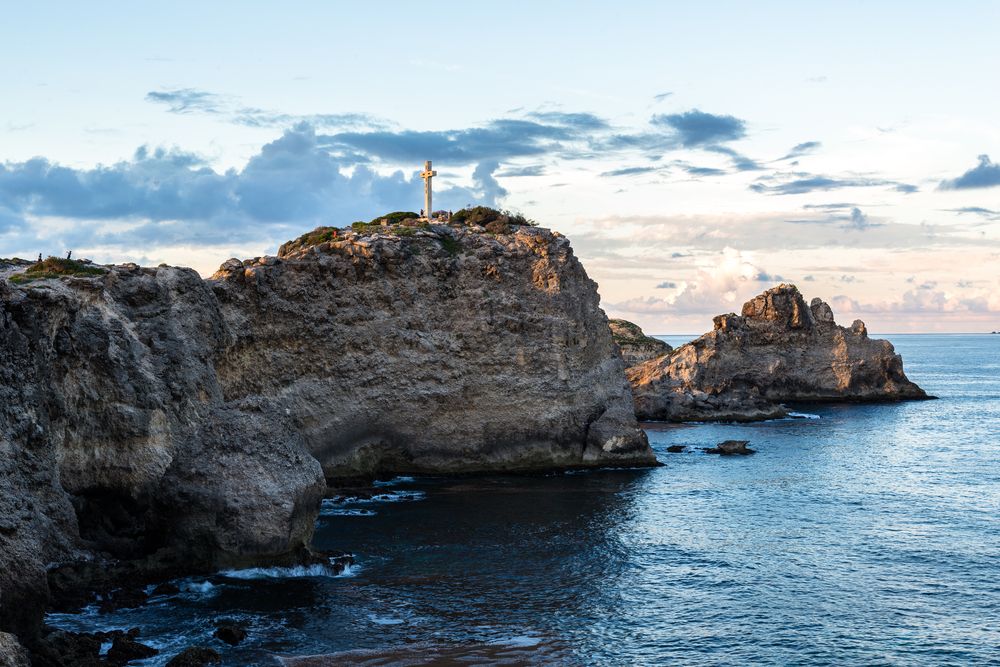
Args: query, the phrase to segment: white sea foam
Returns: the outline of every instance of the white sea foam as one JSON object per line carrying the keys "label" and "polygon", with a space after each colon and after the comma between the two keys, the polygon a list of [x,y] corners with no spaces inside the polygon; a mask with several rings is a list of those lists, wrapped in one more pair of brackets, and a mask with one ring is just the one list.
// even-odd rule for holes
{"label": "white sea foam", "polygon": [[336,499],[326,499],[322,501],[323,508],[334,507],[347,504],[355,505],[360,504],[383,503],[414,501],[422,500],[426,494],[422,491],[399,490],[376,494],[366,498],[354,496],[346,496]]}
{"label": "white sea foam", "polygon": [[331,565],[319,564],[285,567],[260,567],[232,570],[227,570],[220,572],[220,576],[232,579],[249,580],[299,578],[314,578],[318,577],[339,578],[353,576],[359,571],[358,565],[346,565],[343,570],[338,573],[337,569]]}
{"label": "white sea foam", "polygon": [[380,487],[394,486],[394,485],[402,483],[411,483],[415,481],[413,477],[405,476],[400,476],[389,480],[381,481],[377,481],[373,482],[373,486]]}
{"label": "white sea foam", "polygon": [[216,585],[208,581],[186,581],[179,584],[179,588],[184,592],[203,594],[213,594]]}
{"label": "white sea foam", "polygon": [[369,614],[368,617],[375,625],[397,625],[405,623],[404,619],[397,618],[386,616],[379,616],[375,614]]}
{"label": "white sea foam", "polygon": [[377,513],[373,510],[354,508],[332,507],[324,505],[320,513],[321,516],[350,516],[354,517],[369,516],[375,516]]}
{"label": "white sea foam", "polygon": [[809,413],[789,412],[786,418],[791,419],[822,419],[819,415]]}

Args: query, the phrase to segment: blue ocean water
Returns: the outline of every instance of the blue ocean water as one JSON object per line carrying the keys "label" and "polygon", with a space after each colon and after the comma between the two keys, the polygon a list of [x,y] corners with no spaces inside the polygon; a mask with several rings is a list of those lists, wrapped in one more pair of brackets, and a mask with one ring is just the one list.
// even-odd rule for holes
{"label": "blue ocean water", "polygon": [[[50,622],[77,630],[141,627],[144,640],[165,649],[163,655],[144,664],[162,664],[176,651],[196,643],[214,646],[229,664],[276,664],[276,656],[329,655],[328,664],[833,665],[1000,665],[1000,335],[893,335],[909,377],[941,400],[881,405],[798,406],[814,418],[741,425],[647,425],[662,468],[528,476],[400,479],[382,486],[378,498],[326,504],[317,526],[316,547],[354,552],[358,565],[344,576],[328,577],[322,571],[257,569],[183,581],[180,595],[157,598],[145,607],[100,616],[95,610],[50,616]],[[233,649],[210,637],[220,618],[248,623],[250,639]],[[758,453],[748,457],[717,457],[698,450],[726,439],[747,439]],[[667,453],[675,443],[690,446],[687,453]]]}

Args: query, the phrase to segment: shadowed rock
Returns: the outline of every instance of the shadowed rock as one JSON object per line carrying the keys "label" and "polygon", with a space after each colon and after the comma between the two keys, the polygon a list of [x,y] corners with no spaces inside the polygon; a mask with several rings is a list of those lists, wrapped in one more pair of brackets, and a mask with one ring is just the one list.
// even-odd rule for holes
{"label": "shadowed rock", "polygon": [[869,339],[864,323],[856,320],[849,329],[836,324],[830,307],[818,298],[808,306],[794,285],[781,284],[745,303],[741,315],[729,314],[715,317],[713,331],[673,351],[669,356],[628,368],[627,374],[633,389],[637,416],[645,420],[694,421],[751,421],[786,416],[785,402],[822,401],[890,401],[928,398],[924,391],[905,377],[901,359],[888,341]]}
{"label": "shadowed rock", "polygon": [[214,665],[221,664],[221,657],[218,652],[210,648],[204,647],[192,647],[185,650],[166,663],[166,667],[203,667],[207,665]]}

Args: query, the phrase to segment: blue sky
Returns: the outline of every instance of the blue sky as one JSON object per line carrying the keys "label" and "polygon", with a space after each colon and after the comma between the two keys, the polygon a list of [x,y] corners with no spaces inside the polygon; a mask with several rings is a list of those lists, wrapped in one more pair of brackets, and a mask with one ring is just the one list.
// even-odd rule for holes
{"label": "blue sky", "polygon": [[160,6],[37,2],[5,7],[0,42],[0,256],[73,251],[96,260],[186,263],[209,275],[226,257],[271,254],[281,242],[319,224],[345,224],[393,209],[420,208],[421,188],[415,175],[426,158],[439,170],[436,202],[451,209],[479,201],[512,208],[568,235],[600,288],[605,309],[658,333],[704,331],[713,314],[738,309],[742,301],[778,281],[795,282],[805,294],[830,300],[840,320],[865,319],[873,331],[1000,330],[1000,94],[995,83],[1000,53],[994,44],[1000,6],[993,3],[841,3],[814,7],[801,3],[380,3],[369,7],[323,3],[173,3]]}

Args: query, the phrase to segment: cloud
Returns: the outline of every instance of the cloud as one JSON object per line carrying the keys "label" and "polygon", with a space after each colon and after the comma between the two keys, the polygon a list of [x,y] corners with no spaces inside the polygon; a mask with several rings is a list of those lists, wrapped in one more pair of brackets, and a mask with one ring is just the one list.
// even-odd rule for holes
{"label": "cloud", "polygon": [[784,156],[779,160],[785,160],[802,156],[813,152],[819,148],[822,144],[818,141],[807,141],[796,145]]}
{"label": "cloud", "polygon": [[877,225],[877,223],[873,223],[869,220],[868,216],[861,211],[858,207],[851,208],[849,220],[846,225],[844,225],[845,228],[859,231],[863,231]]}
{"label": "cloud", "polygon": [[544,175],[545,171],[544,165],[527,165],[525,166],[513,166],[507,167],[501,171],[498,171],[495,175],[499,177],[527,177]]}
{"label": "cloud", "polygon": [[730,148],[723,146],[713,145],[704,147],[704,150],[721,154],[728,156],[732,163],[733,167],[739,171],[746,171],[759,170],[763,168],[760,164]]}
{"label": "cloud", "polygon": [[630,167],[613,170],[601,173],[602,178],[603,177],[632,176],[655,172],[660,168],[658,167],[644,166],[646,167],[635,166],[637,167]]}
{"label": "cloud", "polygon": [[942,181],[938,189],[947,190],[985,188],[1000,185],[1000,165],[991,161],[988,155],[978,155],[979,164],[955,179]]}
{"label": "cloud", "polygon": [[[820,191],[828,191],[846,188],[881,187],[889,187],[898,191],[907,193],[917,191],[916,186],[880,178],[862,177],[851,177],[839,178],[826,176],[805,174],[796,174],[791,179],[772,185],[765,184],[764,179],[748,186],[751,190],[759,193],[773,195],[790,195],[805,194]],[[779,175],[770,177],[766,180],[781,178]]]}
{"label": "cloud", "polygon": [[675,282],[671,281],[665,281],[656,285],[656,289],[676,289],[679,285]]}
{"label": "cloud", "polygon": [[763,289],[759,282],[780,282],[782,278],[767,271],[756,264],[751,254],[728,247],[714,255],[700,266],[692,279],[677,282],[674,288],[678,290],[676,294],[665,298],[655,297],[643,297],[607,304],[607,309],[613,313],[627,315],[669,315],[677,317],[692,314],[709,316],[737,310],[742,303]]}
{"label": "cloud", "polygon": [[843,295],[835,296],[831,301],[832,307],[854,314],[922,314],[933,313],[937,314],[960,313],[1000,313],[1000,294],[989,290],[982,290],[979,294],[965,295],[958,295],[942,290],[922,286],[905,292],[896,300],[885,300],[873,302],[862,302]]}
{"label": "cloud", "polygon": [[485,126],[455,130],[429,131],[404,130],[396,131],[344,132],[322,136],[323,143],[330,149],[356,151],[392,163],[417,163],[430,157],[456,165],[467,165],[486,160],[497,160],[544,155],[563,150],[562,143],[580,140],[586,133],[573,126],[546,124],[533,121],[516,119],[500,119],[489,122]]}
{"label": "cloud", "polygon": [[577,112],[573,113],[553,111],[539,112],[529,112],[526,116],[542,122],[571,127],[580,130],[586,130],[590,131],[607,129],[609,125],[608,121],[593,114]]}
{"label": "cloud", "polygon": [[[74,224],[57,232],[63,247],[113,246],[118,247],[147,247],[175,243],[208,244],[286,240],[290,233],[321,224],[343,225],[418,202],[422,187],[416,171],[380,174],[363,165],[354,165],[350,175],[345,175],[346,164],[328,151],[311,125],[301,123],[262,147],[241,170],[214,171],[197,156],[175,149],[138,149],[132,159],[89,169],[73,169],[39,158],[0,166],[0,231],[21,230],[19,239],[5,239],[5,244],[19,250],[36,246],[45,224],[27,224],[31,221],[74,220]],[[482,161],[475,166],[470,187],[453,186],[434,193],[441,208],[457,208],[470,203],[494,204],[508,193],[493,176],[498,162]]]}
{"label": "cloud", "polygon": [[960,215],[965,214],[972,214],[981,216],[991,220],[1000,219],[1000,211],[998,211],[982,207],[972,206],[968,206],[955,209],[945,209],[945,210],[956,213]]}
{"label": "cloud", "polygon": [[653,96],[653,100],[656,102],[661,102],[673,95],[673,92],[668,91],[666,92],[660,93]]}
{"label": "cloud", "polygon": [[724,175],[728,173],[725,170],[716,168],[688,166],[685,166],[684,168],[687,173],[696,176],[709,176]]}
{"label": "cloud", "polygon": [[655,126],[665,126],[674,130],[681,145],[685,147],[694,147],[739,139],[746,135],[745,121],[730,115],[715,115],[695,109],[687,112],[676,114],[666,114],[653,116],[650,122]]}
{"label": "cloud", "polygon": [[368,113],[349,113],[294,115],[276,111],[240,105],[237,98],[191,88],[147,92],[145,98],[147,102],[167,105],[167,112],[179,114],[200,113],[214,115],[234,124],[257,128],[286,127],[305,122],[317,128],[385,128],[390,126],[386,121]]}
{"label": "cloud", "polygon": [[171,90],[148,92],[145,97],[146,101],[167,105],[169,113],[185,114],[195,112],[215,114],[221,113],[226,101],[218,95],[205,91],[189,88]]}

